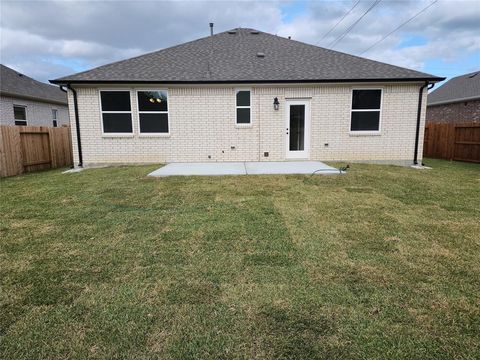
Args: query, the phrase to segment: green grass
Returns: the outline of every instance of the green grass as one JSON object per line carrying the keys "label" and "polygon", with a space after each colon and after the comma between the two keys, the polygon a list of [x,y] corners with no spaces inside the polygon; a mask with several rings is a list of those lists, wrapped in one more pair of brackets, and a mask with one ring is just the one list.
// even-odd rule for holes
{"label": "green grass", "polygon": [[275,359],[284,358],[445,359],[480,358],[480,165],[428,160],[434,170],[422,171],[397,167],[354,164],[347,176],[270,176],[146,178],[154,166],[107,168],[66,175],[57,170],[0,180],[0,358],[129,358],[141,359],[246,358]]}

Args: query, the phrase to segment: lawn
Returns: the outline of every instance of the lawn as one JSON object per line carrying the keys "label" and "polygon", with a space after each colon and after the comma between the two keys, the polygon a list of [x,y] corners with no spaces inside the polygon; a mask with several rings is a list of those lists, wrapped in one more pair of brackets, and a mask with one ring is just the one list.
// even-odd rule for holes
{"label": "lawn", "polygon": [[427,160],[434,170],[422,171],[398,167],[354,164],[346,176],[259,176],[146,178],[154,166],[106,168],[65,175],[56,170],[0,180],[0,359],[57,358],[154,358],[167,359],[220,358],[299,359],[303,358],[426,359],[479,359],[480,351],[480,165]]}

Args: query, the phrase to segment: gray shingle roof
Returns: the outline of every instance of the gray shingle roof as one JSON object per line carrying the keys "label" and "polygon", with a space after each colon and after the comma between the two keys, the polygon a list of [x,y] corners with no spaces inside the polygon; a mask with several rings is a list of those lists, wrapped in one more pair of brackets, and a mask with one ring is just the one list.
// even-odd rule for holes
{"label": "gray shingle roof", "polygon": [[449,103],[471,99],[480,98],[480,70],[471,73],[452,78],[437,89],[432,92],[428,95],[428,100],[427,105],[431,105]]}
{"label": "gray shingle roof", "polygon": [[[53,80],[52,83],[83,82],[162,82],[166,83],[225,82],[297,82],[320,81],[377,80],[388,79],[397,80],[430,79],[434,81],[444,79],[435,76],[326,49],[251,29],[243,29],[232,30],[133,58],[98,67],[94,69]],[[259,57],[256,53],[263,53],[265,57]]]}
{"label": "gray shingle roof", "polygon": [[66,93],[62,91],[59,87],[40,82],[18,72],[4,65],[0,64],[0,93],[18,97],[35,99],[46,102],[52,102],[56,103],[67,104],[67,100]]}

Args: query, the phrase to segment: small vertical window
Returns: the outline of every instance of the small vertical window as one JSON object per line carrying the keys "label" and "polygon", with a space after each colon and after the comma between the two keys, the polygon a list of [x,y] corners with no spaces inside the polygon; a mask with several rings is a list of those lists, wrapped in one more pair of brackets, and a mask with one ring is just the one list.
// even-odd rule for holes
{"label": "small vertical window", "polygon": [[13,107],[14,113],[15,125],[24,126],[28,125],[27,124],[26,113],[26,107],[24,106],[14,105]]}
{"label": "small vertical window", "polygon": [[58,125],[57,117],[58,115],[58,110],[56,109],[52,109],[52,113],[53,127],[57,127]]}
{"label": "small vertical window", "polygon": [[168,102],[168,95],[166,91],[156,90],[149,91],[138,91],[137,94],[139,117],[139,128],[141,134],[169,134],[169,125]]}
{"label": "small vertical window", "polygon": [[251,90],[237,90],[236,95],[236,124],[241,125],[246,125],[251,124]]}
{"label": "small vertical window", "polygon": [[374,132],[380,131],[380,120],[382,89],[359,89],[357,90],[353,90],[352,97],[351,120],[351,126],[350,131],[355,132],[367,131]]}
{"label": "small vertical window", "polygon": [[113,91],[100,91],[102,117],[103,129],[103,133],[108,134],[129,134],[133,133],[131,108],[130,91]]}

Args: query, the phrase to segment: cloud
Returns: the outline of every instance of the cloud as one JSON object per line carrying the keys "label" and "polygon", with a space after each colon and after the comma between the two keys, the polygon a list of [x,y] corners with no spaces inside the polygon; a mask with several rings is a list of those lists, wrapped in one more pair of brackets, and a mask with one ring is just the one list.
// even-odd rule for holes
{"label": "cloud", "polygon": [[[44,80],[53,78],[209,35],[208,23],[214,21],[216,33],[235,27],[251,27],[321,46],[327,46],[336,40],[370,5],[372,1],[362,1],[327,37],[322,38],[357,1],[332,2],[328,1],[303,2],[265,1],[260,2],[240,1],[219,2],[197,1],[18,1],[2,0],[2,11],[0,17],[0,41],[1,61],[31,76]],[[420,16],[363,55],[370,58],[420,70],[437,70],[426,66],[433,60],[453,65],[466,58],[473,59],[480,54],[480,4],[474,1],[439,1]],[[335,50],[355,54],[359,54],[431,2],[429,1],[391,1],[383,0],[335,46]],[[405,39],[420,37],[425,41],[409,44]]]}

